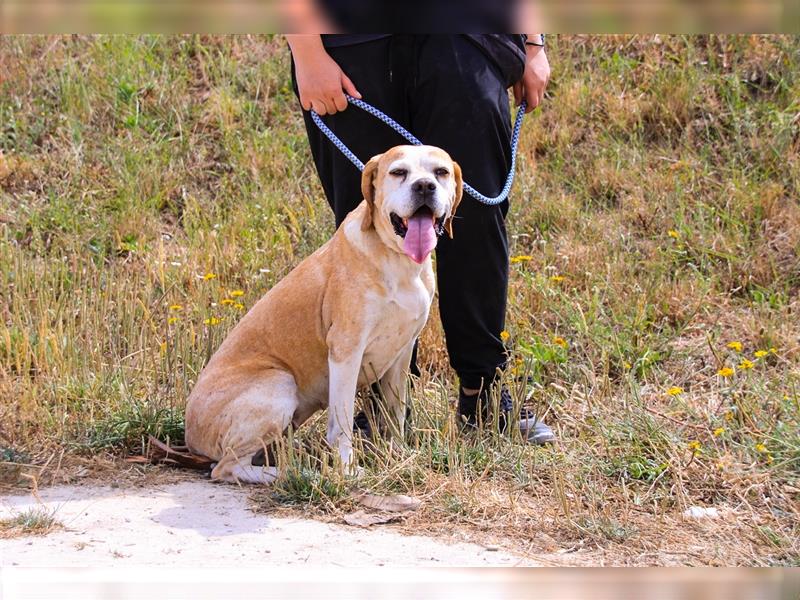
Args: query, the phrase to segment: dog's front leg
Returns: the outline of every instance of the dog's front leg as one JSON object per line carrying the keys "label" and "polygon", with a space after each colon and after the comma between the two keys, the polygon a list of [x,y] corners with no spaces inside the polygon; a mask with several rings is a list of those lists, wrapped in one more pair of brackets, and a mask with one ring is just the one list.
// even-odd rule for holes
{"label": "dog's front leg", "polygon": [[338,449],[343,467],[348,471],[354,470],[352,443],[352,433],[355,398],[359,373],[363,352],[355,352],[343,360],[334,360],[334,352],[330,352],[328,361],[329,369],[329,395],[327,441],[332,448]]}
{"label": "dog's front leg", "polygon": [[389,440],[395,437],[402,442],[404,438],[404,429],[406,417],[407,393],[407,375],[414,345],[413,340],[398,356],[396,360],[380,380],[381,394],[384,401],[388,420],[388,426],[385,434]]}

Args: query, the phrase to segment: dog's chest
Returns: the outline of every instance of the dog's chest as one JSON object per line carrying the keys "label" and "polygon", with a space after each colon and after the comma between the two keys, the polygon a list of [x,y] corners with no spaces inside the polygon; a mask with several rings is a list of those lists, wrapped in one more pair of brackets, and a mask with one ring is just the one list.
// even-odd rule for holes
{"label": "dog's chest", "polygon": [[419,334],[427,319],[434,292],[419,279],[400,285],[390,286],[386,296],[371,298],[370,303],[372,330],[368,336],[368,341],[362,364],[362,374],[365,370],[367,379],[374,380],[381,377],[390,366],[397,360],[398,356]]}

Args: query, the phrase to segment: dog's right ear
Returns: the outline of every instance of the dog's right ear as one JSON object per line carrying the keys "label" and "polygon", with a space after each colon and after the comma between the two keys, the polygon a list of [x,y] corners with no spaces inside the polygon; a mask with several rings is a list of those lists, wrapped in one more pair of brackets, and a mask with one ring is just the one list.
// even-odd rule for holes
{"label": "dog's right ear", "polygon": [[376,191],[375,184],[375,177],[377,173],[378,164],[382,153],[371,158],[365,166],[362,174],[361,187],[362,194],[367,203],[367,211],[362,222],[362,230],[366,231],[373,226],[373,215],[375,203],[375,195]]}

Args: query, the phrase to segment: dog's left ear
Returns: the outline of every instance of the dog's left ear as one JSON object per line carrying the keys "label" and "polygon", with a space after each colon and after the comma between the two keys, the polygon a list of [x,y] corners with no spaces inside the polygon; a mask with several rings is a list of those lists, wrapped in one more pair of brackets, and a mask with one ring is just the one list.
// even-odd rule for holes
{"label": "dog's left ear", "polygon": [[453,162],[453,170],[455,187],[454,196],[450,212],[444,224],[444,227],[451,239],[453,238],[453,219],[457,208],[461,200],[463,192],[463,185],[462,172],[460,167],[457,163]]}
{"label": "dog's left ear", "polygon": [[376,193],[375,184],[375,177],[377,173],[378,164],[382,153],[371,158],[365,166],[362,173],[361,188],[362,194],[367,203],[367,211],[362,222],[361,230],[365,231],[373,226],[373,218],[375,194]]}

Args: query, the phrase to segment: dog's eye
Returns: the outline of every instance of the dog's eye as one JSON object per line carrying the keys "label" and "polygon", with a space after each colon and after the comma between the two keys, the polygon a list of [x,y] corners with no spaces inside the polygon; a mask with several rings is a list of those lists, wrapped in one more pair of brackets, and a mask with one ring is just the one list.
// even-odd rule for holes
{"label": "dog's eye", "polygon": [[389,174],[395,176],[400,177],[406,177],[408,174],[408,170],[400,168],[399,168],[391,170]]}
{"label": "dog's eye", "polygon": [[434,171],[436,175],[436,176],[443,177],[449,175],[449,171],[445,168],[438,168]]}

